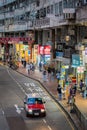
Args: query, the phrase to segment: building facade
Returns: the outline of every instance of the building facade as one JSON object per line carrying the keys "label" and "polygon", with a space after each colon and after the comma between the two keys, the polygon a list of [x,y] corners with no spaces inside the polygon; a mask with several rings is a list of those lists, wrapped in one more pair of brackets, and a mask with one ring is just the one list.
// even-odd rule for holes
{"label": "building facade", "polygon": [[[87,38],[87,18],[86,14],[87,6],[87,1],[85,0],[1,0],[0,3],[0,41],[2,50],[1,51],[1,55],[8,55],[13,53],[13,55],[16,54],[16,57],[23,58],[21,57],[26,57],[27,62],[29,60],[36,62],[40,62],[41,60],[46,63],[47,62],[55,61],[59,63],[58,64],[57,68],[61,69],[60,68],[60,66],[64,66],[71,65],[72,54],[76,54],[75,53],[79,54],[79,50],[77,49],[76,48],[79,43],[83,43]],[[3,50],[3,45],[1,44],[6,44]],[[8,45],[10,49],[6,49],[8,48]],[[36,58],[39,57],[39,59]],[[38,48],[39,45],[39,50]]]}

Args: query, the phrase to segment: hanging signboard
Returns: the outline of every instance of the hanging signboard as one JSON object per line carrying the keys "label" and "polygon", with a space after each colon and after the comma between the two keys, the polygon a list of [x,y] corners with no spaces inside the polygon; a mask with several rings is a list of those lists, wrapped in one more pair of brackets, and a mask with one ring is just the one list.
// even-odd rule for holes
{"label": "hanging signboard", "polygon": [[80,66],[80,58],[79,54],[72,54],[72,67],[76,68],[76,67]]}
{"label": "hanging signboard", "polygon": [[84,67],[82,66],[78,67],[77,68],[77,73],[84,73]]}

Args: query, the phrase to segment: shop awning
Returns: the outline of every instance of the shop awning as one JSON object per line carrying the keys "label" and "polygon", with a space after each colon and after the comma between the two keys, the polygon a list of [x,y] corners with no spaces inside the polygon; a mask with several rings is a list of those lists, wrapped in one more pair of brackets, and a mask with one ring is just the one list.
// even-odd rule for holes
{"label": "shop awning", "polygon": [[0,44],[3,44],[1,43],[6,44],[11,43],[9,44],[13,43],[11,44],[17,43],[22,41],[23,42],[29,42],[27,43],[31,44],[35,41],[33,40],[29,37],[3,37],[1,38],[0,39]]}

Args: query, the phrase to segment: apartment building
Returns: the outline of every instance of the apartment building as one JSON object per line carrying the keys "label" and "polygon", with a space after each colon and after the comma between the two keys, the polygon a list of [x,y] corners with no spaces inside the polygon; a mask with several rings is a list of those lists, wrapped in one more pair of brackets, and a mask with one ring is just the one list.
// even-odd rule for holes
{"label": "apartment building", "polygon": [[[68,58],[70,60],[72,54],[70,53],[73,52],[74,52],[74,48],[76,43],[80,41],[79,40],[80,38],[78,33],[77,32],[79,28],[76,23],[76,10],[77,8],[82,6],[82,4],[86,3],[86,0],[80,1],[82,0],[1,0],[0,3],[0,35],[1,39],[0,42],[3,43],[12,43],[21,43],[29,45],[29,48],[27,47],[30,51],[29,51],[27,56],[28,58],[28,55],[31,60],[33,56],[34,58],[34,54],[31,53],[34,52],[34,48],[38,48],[33,46],[36,45],[40,45],[42,49],[43,47],[41,46],[47,46],[45,45],[51,46],[50,55],[50,60],[51,60],[57,57],[57,55],[61,55],[63,54],[58,53],[64,51],[63,56],[66,58]],[[17,44],[18,48],[17,46],[14,50],[19,50],[20,47]],[[22,56],[24,57],[25,50],[22,47],[23,52]],[[41,53],[41,57],[43,54],[44,53]],[[11,50],[10,54],[12,52]],[[76,37],[78,36],[79,38]],[[33,51],[32,49],[33,47]]]}

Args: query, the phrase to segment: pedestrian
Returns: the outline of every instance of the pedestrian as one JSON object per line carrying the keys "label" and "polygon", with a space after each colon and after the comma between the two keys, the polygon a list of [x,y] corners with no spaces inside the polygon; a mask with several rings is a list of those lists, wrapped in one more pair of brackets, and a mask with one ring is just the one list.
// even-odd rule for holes
{"label": "pedestrian", "polygon": [[56,75],[56,77],[59,84],[59,82],[61,73],[60,75],[60,71],[58,71]]}
{"label": "pedestrian", "polygon": [[29,76],[30,72],[30,64],[28,62],[26,65],[26,70]]}
{"label": "pedestrian", "polygon": [[75,112],[74,108],[75,98],[72,94],[70,101],[70,105],[71,109],[70,107],[70,113],[74,113]]}
{"label": "pedestrian", "polygon": [[82,88],[84,87],[84,83],[82,79],[80,81],[80,90],[82,94]]}
{"label": "pedestrian", "polygon": [[58,99],[61,100],[62,100],[62,89],[60,84],[59,83],[57,89],[58,95]]}
{"label": "pedestrian", "polygon": [[24,58],[23,65],[25,69],[26,67],[26,60]]}
{"label": "pedestrian", "polygon": [[32,70],[33,74],[35,70],[35,66],[33,62],[32,64]]}
{"label": "pedestrian", "polygon": [[49,65],[47,70],[48,74],[48,79],[51,80],[51,69]]}
{"label": "pedestrian", "polygon": [[66,97],[66,90],[65,85],[62,89],[62,97],[65,101]]}
{"label": "pedestrian", "polygon": [[43,81],[47,81],[47,73],[45,69],[44,68],[42,75],[43,73]]}
{"label": "pedestrian", "polygon": [[68,101],[67,104],[70,104],[72,95],[73,93],[72,84],[69,89]]}
{"label": "pedestrian", "polygon": [[82,97],[86,98],[86,85],[84,83],[84,86],[82,88]]}
{"label": "pedestrian", "polygon": [[73,95],[76,96],[77,87],[76,83],[74,84],[72,90],[73,88]]}
{"label": "pedestrian", "polygon": [[30,62],[30,74],[32,74],[32,70],[33,64],[34,63]]}
{"label": "pedestrian", "polygon": [[42,63],[40,61],[39,66],[39,71],[42,71]]}
{"label": "pedestrian", "polygon": [[22,56],[21,60],[22,66],[24,63],[24,58]]}

